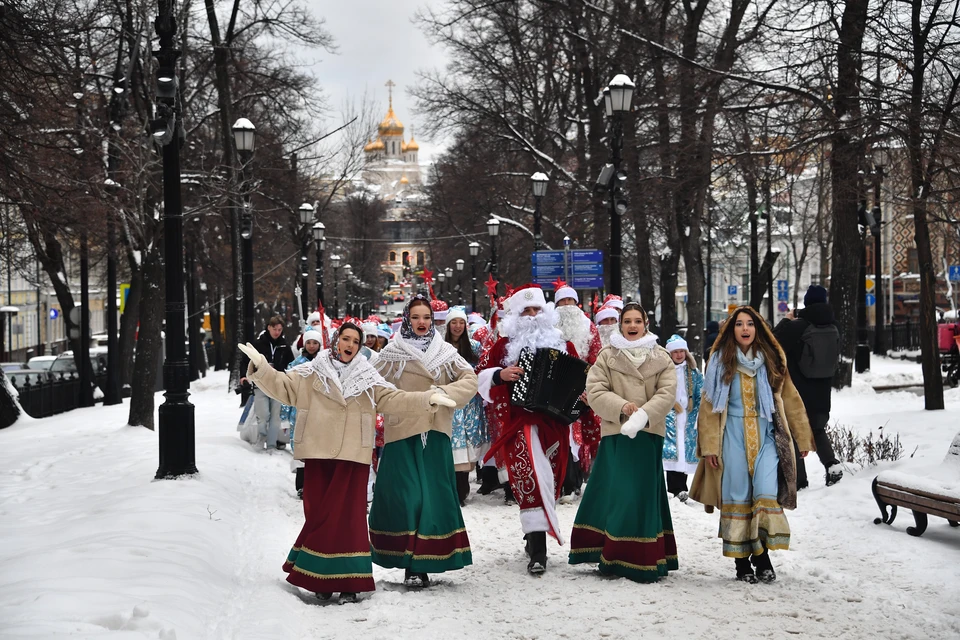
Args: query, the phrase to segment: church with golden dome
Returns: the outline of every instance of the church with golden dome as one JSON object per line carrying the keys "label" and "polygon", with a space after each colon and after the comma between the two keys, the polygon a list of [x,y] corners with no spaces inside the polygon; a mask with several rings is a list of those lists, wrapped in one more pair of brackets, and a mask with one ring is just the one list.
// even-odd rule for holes
{"label": "church with golden dome", "polygon": [[375,194],[386,204],[386,212],[380,223],[382,237],[390,242],[383,244],[384,250],[381,259],[381,270],[386,281],[396,283],[420,274],[427,263],[428,245],[424,240],[417,214],[418,205],[422,197],[420,188],[423,183],[419,161],[419,145],[411,132],[409,140],[405,140],[405,128],[395,113],[392,102],[392,90],[395,85],[392,81],[388,81],[389,100],[387,112],[377,128],[376,137],[369,139],[364,148],[364,165],[361,178],[367,189]]}

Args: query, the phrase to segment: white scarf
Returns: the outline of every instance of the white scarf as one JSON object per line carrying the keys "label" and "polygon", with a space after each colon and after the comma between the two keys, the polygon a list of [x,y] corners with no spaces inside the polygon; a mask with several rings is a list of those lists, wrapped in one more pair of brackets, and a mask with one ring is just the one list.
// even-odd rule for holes
{"label": "white scarf", "polygon": [[446,372],[450,380],[456,378],[458,370],[473,370],[472,366],[460,356],[456,349],[446,341],[438,332],[434,336],[428,347],[423,352],[403,339],[391,341],[379,354],[377,369],[385,376],[397,379],[401,377],[408,361],[419,361],[436,381],[440,379],[442,373]]}
{"label": "white scarf", "polygon": [[611,347],[618,349],[625,353],[638,369],[657,346],[658,336],[649,332],[639,339],[634,341],[628,340],[619,332],[612,335],[610,342]]}
{"label": "white scarf", "polygon": [[320,378],[324,388],[324,392],[329,395],[331,383],[338,389],[345,400],[365,393],[374,405],[375,399],[372,389],[377,386],[389,389],[396,389],[395,385],[387,382],[367,360],[359,352],[348,364],[332,360],[330,350],[323,350],[312,360],[292,368],[291,370],[305,378],[315,375]]}

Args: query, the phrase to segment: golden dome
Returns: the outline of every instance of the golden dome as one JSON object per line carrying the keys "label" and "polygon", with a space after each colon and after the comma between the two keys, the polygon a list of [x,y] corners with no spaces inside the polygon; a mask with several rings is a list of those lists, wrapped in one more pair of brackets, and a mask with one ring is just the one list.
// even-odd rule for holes
{"label": "golden dome", "polygon": [[419,146],[412,134],[411,136],[410,142],[405,144],[403,147],[403,151],[419,151]]}
{"label": "golden dome", "polygon": [[381,151],[385,150],[385,146],[382,140],[378,137],[377,141],[371,142],[368,139],[368,144],[364,148],[364,152],[370,152]]}
{"label": "golden dome", "polygon": [[404,131],[403,125],[397,118],[392,108],[392,100],[391,105],[386,115],[378,128],[379,134],[382,136],[402,136]]}
{"label": "golden dome", "polygon": [[404,174],[400,180],[400,184],[405,185],[409,184],[409,181],[407,177],[404,172]]}

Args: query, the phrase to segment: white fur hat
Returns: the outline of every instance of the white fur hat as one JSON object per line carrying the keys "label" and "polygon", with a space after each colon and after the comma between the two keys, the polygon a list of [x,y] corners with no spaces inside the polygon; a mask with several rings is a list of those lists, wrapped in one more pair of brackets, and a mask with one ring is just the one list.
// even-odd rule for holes
{"label": "white fur hat", "polygon": [[309,314],[306,319],[306,326],[310,326],[312,322],[320,321],[321,319],[319,312],[315,311]]}
{"label": "white fur hat", "polygon": [[613,318],[619,320],[619,311],[615,306],[605,305],[596,313],[595,321],[597,324],[606,319]]}
{"label": "white fur hat", "polygon": [[322,346],[324,344],[323,335],[317,330],[312,328],[308,328],[303,334],[303,340],[304,344],[309,340],[313,340],[317,342]]}
{"label": "white fur hat", "polygon": [[449,309],[446,313],[446,322],[448,323],[457,318],[463,319],[466,323],[467,317],[464,307],[460,306],[454,306]]}
{"label": "white fur hat", "polygon": [[668,352],[672,352],[681,349],[689,351],[687,343],[684,338],[676,334],[672,335],[667,341],[665,347]]}
{"label": "white fur hat", "polygon": [[448,310],[438,310],[432,312],[432,317],[434,321],[438,321],[445,322],[448,316]]}
{"label": "white fur hat", "polygon": [[474,312],[468,316],[468,325],[486,324],[486,322],[482,316],[478,313]]}
{"label": "white fur hat", "polygon": [[526,308],[535,307],[542,309],[546,308],[547,303],[543,291],[538,285],[528,284],[516,290],[504,305],[508,313],[518,315],[522,313]]}
{"label": "white fur hat", "polygon": [[579,297],[575,289],[569,286],[564,285],[557,289],[555,294],[554,301],[558,302],[564,299],[570,298],[574,299],[579,304]]}
{"label": "white fur hat", "polygon": [[608,294],[605,298],[603,302],[603,306],[610,306],[622,310],[624,306],[624,303],[621,297],[613,294]]}
{"label": "white fur hat", "polygon": [[369,336],[376,336],[377,334],[378,325],[373,322],[365,322],[361,324],[361,328],[363,332],[365,338]]}

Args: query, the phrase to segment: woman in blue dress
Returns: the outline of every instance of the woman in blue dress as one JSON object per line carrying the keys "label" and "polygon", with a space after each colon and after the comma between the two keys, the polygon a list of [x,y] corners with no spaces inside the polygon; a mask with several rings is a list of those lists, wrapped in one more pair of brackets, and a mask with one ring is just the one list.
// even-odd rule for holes
{"label": "woman in blue dress", "polygon": [[[456,474],[458,492],[461,506],[465,506],[465,501],[469,491],[469,474],[490,447],[490,441],[482,399],[478,393],[464,408],[455,410],[453,418],[451,443]],[[455,306],[448,311],[445,338],[447,342],[454,346],[462,357],[475,368],[479,360],[480,343],[470,338],[467,329],[467,316],[463,306]]]}

